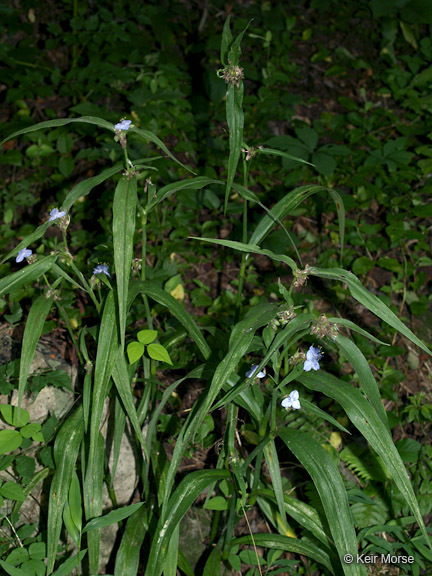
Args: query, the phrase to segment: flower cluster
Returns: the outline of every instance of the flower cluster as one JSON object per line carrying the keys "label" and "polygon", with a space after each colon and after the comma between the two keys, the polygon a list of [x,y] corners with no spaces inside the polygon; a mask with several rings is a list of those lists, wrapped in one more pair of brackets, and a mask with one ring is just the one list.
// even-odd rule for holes
{"label": "flower cluster", "polygon": [[338,332],[338,325],[331,323],[325,315],[326,314],[322,314],[315,322],[311,329],[311,334],[316,336],[321,339],[327,337],[334,341],[336,340]]}
{"label": "flower cluster", "polygon": [[323,356],[322,349],[311,346],[306,354],[306,360],[304,364],[304,371],[309,371],[312,369],[316,371],[320,369],[319,361]]}
{"label": "flower cluster", "polygon": [[236,65],[232,65],[229,60],[228,66],[223,69],[218,71],[219,77],[223,77],[226,83],[238,88],[240,87],[240,83],[243,79],[244,75],[243,73],[243,69]]}
{"label": "flower cluster", "polygon": [[297,390],[293,390],[289,395],[289,396],[283,399],[281,403],[282,407],[287,408],[285,409],[292,408],[296,410],[301,409],[301,405],[299,399],[299,393]]}
{"label": "flower cluster", "polygon": [[276,313],[276,317],[270,321],[269,325],[275,332],[279,326],[284,326],[289,323],[289,321],[296,317],[296,313],[294,311],[294,306],[290,306]]}
{"label": "flower cluster", "polygon": [[295,280],[293,284],[294,287],[298,287],[303,286],[305,285],[307,281],[308,275],[312,273],[312,269],[307,264],[305,268],[306,269],[302,270],[297,269],[294,273]]}
{"label": "flower cluster", "polygon": [[301,362],[305,362],[306,360],[306,356],[303,352],[297,351],[294,355],[290,357],[289,362],[292,366],[295,366]]}

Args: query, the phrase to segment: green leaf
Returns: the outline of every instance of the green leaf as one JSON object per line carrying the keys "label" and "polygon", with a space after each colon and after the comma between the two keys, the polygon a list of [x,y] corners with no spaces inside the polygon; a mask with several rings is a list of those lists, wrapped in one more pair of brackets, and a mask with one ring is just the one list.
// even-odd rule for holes
{"label": "green leaf", "polygon": [[79,544],[80,534],[79,530],[75,524],[72,518],[70,507],[68,501],[66,501],[63,513],[63,521],[68,534],[74,543],[77,545]]}
{"label": "green leaf", "polygon": [[[103,486],[104,482],[104,465],[105,453],[104,438],[98,431],[97,435],[93,444],[92,459],[89,458],[83,489],[84,503],[86,520],[93,518],[99,517],[102,513]],[[87,534],[88,555],[89,569],[91,573],[97,574],[100,554],[100,541],[101,537],[100,530],[97,528]]]}
{"label": "green leaf", "polygon": [[315,268],[311,268],[310,273],[319,277],[339,281],[347,284],[350,292],[354,299],[355,299],[381,319],[394,328],[430,355],[432,356],[432,353],[399,319],[379,298],[365,289],[357,277],[351,273],[339,268],[325,269]]}
{"label": "green leaf", "polygon": [[29,575],[22,570],[2,560],[0,560],[0,565],[6,572],[9,576],[27,576]]}
{"label": "green leaf", "polygon": [[230,27],[230,20],[231,16],[229,14],[225,21],[222,34],[221,47],[221,61],[223,66],[226,66],[228,63],[228,52],[233,40],[233,38]]}
{"label": "green leaf", "polygon": [[161,517],[157,527],[150,551],[146,571],[146,575],[150,576],[160,576],[162,572],[168,548],[171,535],[183,517],[190,508],[197,497],[207,486],[217,481],[230,477],[230,473],[226,470],[201,470],[188,474],[181,482],[169,500],[167,507],[169,513],[167,517]]}
{"label": "green leaf", "polygon": [[22,487],[18,484],[14,482],[6,482],[0,487],[0,492],[3,497],[10,500],[23,501],[27,498]]}
{"label": "green leaf", "polygon": [[339,234],[340,238],[341,252],[343,252],[345,220],[345,211],[341,196],[333,189],[315,185],[307,185],[295,189],[290,192],[275,205],[272,208],[269,214],[265,215],[258,224],[249,241],[250,244],[260,244],[273,228],[278,220],[282,220],[294,210],[299,205],[311,195],[321,192],[326,192],[331,195],[337,209],[339,221]]}
{"label": "green leaf", "polygon": [[113,207],[113,235],[114,257],[117,285],[118,298],[119,320],[120,337],[122,350],[124,349],[127,309],[128,288],[131,271],[131,267],[133,256],[136,208],[137,206],[137,181],[135,177],[129,180],[125,177],[121,177],[115,191]]}
{"label": "green leaf", "polygon": [[19,418],[18,417],[18,408],[15,406],[1,404],[0,409],[3,419],[10,425],[16,427],[23,427],[29,422],[30,418],[29,412],[21,408]]}
{"label": "green leaf", "polygon": [[271,483],[275,496],[281,518],[281,524],[287,527],[287,521],[284,502],[284,494],[280,466],[276,448],[274,441],[270,440],[264,447],[263,453],[265,458],[271,479]]}
{"label": "green leaf", "polygon": [[68,559],[62,564],[59,567],[51,576],[68,576],[73,573],[73,571],[80,563],[83,559],[87,551],[86,549],[79,551],[79,554],[75,555]]}
{"label": "green leaf", "polygon": [[127,349],[127,353],[130,365],[138,361],[142,356],[144,354],[145,348],[143,344],[139,342],[132,342],[128,344]]}
{"label": "green leaf", "polygon": [[161,188],[157,193],[157,197],[150,199],[146,207],[147,213],[158,204],[178,191],[185,190],[199,190],[206,186],[213,184],[220,185],[224,185],[223,182],[209,178],[205,176],[197,176],[197,177],[181,180],[167,185]]}
{"label": "green leaf", "polygon": [[143,506],[138,509],[134,514],[129,517],[123,535],[116,557],[115,564],[115,576],[136,576],[138,571],[141,549],[143,542],[148,530],[147,508]]}
{"label": "green leaf", "polygon": [[144,139],[153,143],[161,149],[164,153],[190,173],[195,174],[192,170],[183,164],[178,160],[175,157],[168,149],[164,143],[151,131],[137,128],[138,127],[131,126],[127,133],[134,133],[140,136]]}
{"label": "green leaf", "polygon": [[78,199],[86,196],[91,192],[93,188],[110,178],[124,169],[123,164],[118,164],[103,171],[96,176],[86,179],[75,186],[67,195],[62,205],[61,210],[68,212]]}
{"label": "green leaf", "polygon": [[212,498],[209,500],[204,504],[204,508],[210,510],[228,510],[228,502],[224,497],[220,496],[215,496],[217,497]]}
{"label": "green leaf", "polygon": [[147,345],[153,342],[157,337],[157,331],[155,330],[142,330],[138,332],[137,337],[138,341],[143,344]]}
{"label": "green leaf", "polygon": [[153,343],[147,346],[147,351],[150,357],[155,360],[164,362],[173,365],[168,352],[161,344]]}
{"label": "green leaf", "polygon": [[305,160],[287,153],[275,149],[267,148],[261,148],[260,147],[259,152],[265,155],[272,155],[277,156],[309,165],[313,167],[315,167],[315,165]]}
{"label": "green leaf", "polygon": [[25,326],[22,344],[22,350],[21,354],[19,378],[18,399],[18,405],[20,408],[32,361],[35,353],[36,346],[42,333],[43,327],[47,316],[54,300],[53,295],[48,298],[44,295],[40,295],[32,304]]}
{"label": "green leaf", "polygon": [[251,243],[246,244],[241,242],[209,238],[195,237],[190,237],[190,239],[200,240],[199,241],[212,243],[228,247],[243,252],[266,255],[273,260],[285,263],[290,267],[293,272],[298,269],[296,263],[290,258],[288,256],[275,254],[269,250],[260,248],[259,246]]}
{"label": "green leaf", "polygon": [[238,163],[240,158],[243,139],[244,117],[242,106],[244,86],[241,80],[239,87],[232,85],[228,85],[226,95],[226,114],[229,131],[229,147],[230,151],[228,163],[228,171],[224,207],[224,213],[226,213],[229,195],[236,173]]}
{"label": "green leaf", "polygon": [[368,362],[360,350],[351,340],[340,334],[336,336],[336,342],[340,349],[345,355],[359,377],[360,387],[367,397],[385,426],[389,429],[388,424],[387,415],[382,403],[378,385],[373,375]]}
{"label": "green leaf", "polygon": [[73,473],[72,479],[69,491],[69,497],[68,502],[72,521],[78,530],[81,531],[82,525],[82,503],[80,485],[78,477],[76,473]]}
{"label": "green leaf", "polygon": [[56,558],[58,545],[62,526],[62,513],[66,502],[80,447],[84,432],[82,405],[64,422],[57,434],[54,446],[54,458],[56,467],[50,489],[48,513],[47,567],[48,575],[52,572]]}
{"label": "green leaf", "polygon": [[[0,280],[0,298],[6,294],[33,282],[48,271],[52,266],[58,256],[47,256],[49,257],[39,258],[35,263],[28,265],[24,265],[25,267],[15,272]],[[2,260],[5,261],[10,256],[17,252],[17,247]]]}
{"label": "green leaf", "polygon": [[380,457],[414,515],[427,542],[429,542],[427,533],[411,483],[401,458],[387,428],[369,402],[364,397],[359,390],[340,380],[320,370],[319,374],[304,373],[297,379],[310,389],[320,391],[337,401],[343,408],[351,421],[361,433]]}
{"label": "green leaf", "polygon": [[259,547],[280,550],[306,556],[323,565],[333,574],[334,572],[334,567],[328,554],[314,544],[309,542],[276,534],[258,534],[252,536],[242,536],[231,541],[231,548],[242,545],[255,545]]}
{"label": "green leaf", "polygon": [[144,503],[143,502],[139,502],[134,504],[127,506],[114,510],[103,516],[94,519],[87,523],[83,530],[83,533],[96,529],[102,528],[119,522],[127,518],[137,511]]}
{"label": "green leaf", "polygon": [[54,120],[45,121],[29,127],[16,131],[0,142],[0,146],[6,142],[19,136],[25,134],[48,128],[57,128],[72,123],[83,123],[92,124],[115,132],[114,125],[106,120],[97,117],[89,116],[84,116],[79,118],[53,119]]}
{"label": "green leaf", "polygon": [[[349,505],[347,493],[337,465],[333,459],[310,435],[294,430],[285,429],[279,429],[279,435],[310,475],[317,490],[321,500],[332,536],[340,559],[346,554],[351,554],[356,558],[357,550],[357,542],[354,524]],[[367,571],[359,564],[343,564],[344,575],[365,575]]]}

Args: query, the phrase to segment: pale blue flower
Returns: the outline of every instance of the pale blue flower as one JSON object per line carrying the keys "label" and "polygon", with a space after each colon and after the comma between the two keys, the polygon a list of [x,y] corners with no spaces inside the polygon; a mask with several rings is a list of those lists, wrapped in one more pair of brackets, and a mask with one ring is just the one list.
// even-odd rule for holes
{"label": "pale blue flower", "polygon": [[115,130],[119,130],[126,131],[130,128],[131,122],[132,124],[131,120],[126,120],[124,119],[122,120],[114,126]]}
{"label": "pale blue flower", "polygon": [[253,365],[251,369],[250,370],[246,372],[245,376],[248,378],[252,377],[253,376],[260,379],[265,377],[266,375],[265,367],[262,371],[259,371],[256,375],[255,373],[258,367],[258,365]]}
{"label": "pale blue flower", "polygon": [[300,402],[299,399],[299,393],[297,390],[293,390],[289,395],[289,396],[283,399],[281,403],[282,407],[287,408],[285,409],[292,408],[297,410],[301,408]]}
{"label": "pale blue flower", "polygon": [[109,269],[108,265],[104,264],[99,264],[93,269],[93,273],[94,275],[102,273],[106,275],[110,278]]}
{"label": "pale blue flower", "polygon": [[60,211],[56,208],[55,207],[52,211],[51,209],[49,221],[53,221],[59,218],[66,216],[66,212],[64,211]]}
{"label": "pale blue flower", "polygon": [[16,262],[19,263],[26,259],[32,255],[32,250],[30,249],[24,248],[18,252],[18,254],[16,258]]}
{"label": "pale blue flower", "polygon": [[323,355],[320,349],[313,346],[311,346],[306,354],[306,360],[304,364],[304,371],[309,371],[312,369],[316,371],[320,369],[319,362]]}

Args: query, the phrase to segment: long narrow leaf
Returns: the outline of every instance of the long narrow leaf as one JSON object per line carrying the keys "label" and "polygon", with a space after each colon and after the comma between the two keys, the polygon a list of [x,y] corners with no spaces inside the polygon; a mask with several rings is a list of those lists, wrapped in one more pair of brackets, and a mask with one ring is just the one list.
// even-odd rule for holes
{"label": "long narrow leaf", "polygon": [[146,507],[142,506],[128,519],[120,545],[119,549],[116,556],[115,565],[114,576],[137,576],[142,544],[147,533],[148,529],[148,520]]}
{"label": "long narrow leaf", "polygon": [[371,405],[364,397],[359,390],[340,380],[320,370],[319,374],[304,373],[297,379],[308,388],[322,392],[337,401],[343,408],[351,421],[381,458],[395,483],[413,513],[426,540],[430,543],[420,510],[409,478],[402,460],[387,428]]}
{"label": "long narrow leaf", "polygon": [[263,451],[269,472],[275,497],[281,518],[281,522],[285,527],[287,523],[285,508],[283,488],[280,465],[274,440],[272,440],[266,444]]}
{"label": "long narrow leaf", "polygon": [[37,344],[41,335],[45,321],[54,300],[54,296],[40,295],[34,302],[31,307],[25,326],[22,344],[19,375],[18,398],[18,405],[20,408],[28,376],[33,359]]}
{"label": "long narrow leaf", "polygon": [[[334,193],[334,190],[322,186],[314,185],[305,185],[291,191],[274,206],[271,209],[271,214],[265,215],[258,224],[249,240],[250,244],[260,244],[262,241],[270,232],[275,225],[275,221],[282,220],[294,210],[299,205],[310,196],[317,193],[322,192]],[[337,201],[336,206],[338,214],[340,228],[341,226],[341,216],[344,214],[342,201]],[[341,235],[341,245],[343,245],[343,235]],[[332,194],[334,200],[336,195]]]}
{"label": "long narrow leaf", "polygon": [[83,559],[87,552],[85,548],[77,554],[69,558],[56,570],[52,576],[70,576],[73,572],[73,571],[79,564]]}
{"label": "long narrow leaf", "polygon": [[[216,369],[210,386],[195,405],[180,433],[176,443],[166,480],[165,495],[162,501],[167,502],[177,469],[185,449],[196,433],[199,427],[210,410],[212,405],[222,388],[236,369],[238,364],[246,353],[253,339],[256,330],[269,322],[274,315],[275,306],[266,304],[254,308],[253,312],[235,326],[231,332],[230,345],[228,352]],[[166,503],[163,512],[165,518],[170,512]]]}
{"label": "long narrow leaf", "polygon": [[143,504],[143,502],[139,502],[134,504],[117,509],[112,511],[108,513],[103,516],[96,518],[87,523],[82,532],[84,533],[93,530],[102,528],[119,522],[127,518],[137,511]]}
{"label": "long narrow leaf", "polygon": [[241,80],[238,87],[233,83],[228,86],[226,94],[226,114],[229,131],[229,147],[230,151],[228,163],[228,171],[225,195],[224,210],[225,213],[227,208],[230,190],[234,181],[238,163],[240,158],[243,139],[244,115],[242,106],[244,86]]}
{"label": "long narrow leaf", "polygon": [[34,263],[29,265],[25,265],[25,267],[15,272],[0,280],[0,297],[1,297],[27,284],[33,283],[37,279],[48,271],[52,266],[56,260],[57,256],[49,256],[39,259]]}
{"label": "long narrow leaf", "polygon": [[333,567],[329,555],[320,548],[310,542],[304,541],[275,534],[253,534],[253,541],[251,536],[242,536],[231,541],[231,547],[236,546],[247,545],[252,546],[254,542],[259,547],[285,551],[305,556],[310,558],[326,567],[334,575]]}
{"label": "long narrow leaf", "polygon": [[150,199],[150,200],[146,208],[148,212],[161,202],[175,193],[182,190],[199,190],[206,186],[213,184],[214,185],[223,185],[223,182],[209,178],[205,176],[196,176],[198,177],[181,180],[167,185],[158,190],[156,198]]}
{"label": "long narrow leaf", "polygon": [[352,273],[340,268],[325,269],[315,268],[310,268],[310,274],[319,277],[338,281],[346,283],[352,296],[355,299],[388,324],[397,330],[427,353],[432,356],[432,352],[416,337],[383,302],[376,296],[363,287],[359,279]]}
{"label": "long narrow leaf", "polygon": [[[281,438],[308,472],[311,477],[320,497],[338,554],[341,562],[345,554],[352,554],[355,559],[357,552],[357,540],[347,495],[342,478],[336,464],[330,455],[309,435],[296,430],[280,429],[279,434]],[[355,576],[366,575],[365,569],[359,564],[343,564],[345,576]]]}
{"label": "long narrow leaf", "polygon": [[125,177],[121,177],[115,191],[113,207],[113,237],[114,257],[117,287],[119,318],[120,338],[122,351],[124,349],[126,325],[128,290],[133,254],[136,210],[137,200],[137,179],[133,178],[129,180]]}
{"label": "long narrow leaf", "polygon": [[[96,439],[93,442],[91,451],[92,457],[88,462],[84,484],[84,500],[86,520],[97,519],[102,513],[103,488],[104,466],[105,454],[103,437],[98,431]],[[97,575],[99,567],[100,545],[100,529],[96,528],[87,533],[88,557],[90,572]]]}
{"label": "long narrow leaf", "polygon": [[183,479],[169,500],[168,505],[169,515],[165,518],[161,518],[156,529],[156,533],[151,548],[145,574],[147,576],[160,576],[165,560],[171,535],[183,517],[192,505],[195,500],[204,489],[210,484],[216,481],[230,478],[230,473],[226,470],[202,470],[191,473]]}
{"label": "long narrow leaf", "polygon": [[388,428],[388,422],[386,413],[382,403],[377,383],[373,375],[367,360],[357,346],[351,340],[338,333],[336,340],[339,349],[343,352],[359,377],[360,387],[366,395],[385,426]]}
{"label": "long narrow leaf", "polygon": [[62,210],[69,212],[70,209],[79,198],[87,196],[91,192],[93,188],[120,172],[125,167],[121,164],[116,164],[116,165],[103,171],[99,174],[83,181],[76,185],[67,195],[62,205]]}
{"label": "long narrow leaf", "polygon": [[0,146],[6,142],[19,136],[48,128],[57,128],[72,123],[85,123],[95,125],[115,132],[114,125],[106,120],[97,117],[89,116],[82,116],[84,117],[75,118],[55,119],[42,122],[35,125],[24,128],[13,133],[0,142]]}
{"label": "long narrow leaf", "polygon": [[161,149],[164,153],[190,173],[195,174],[192,170],[182,163],[177,159],[175,157],[168,149],[164,143],[152,132],[148,130],[142,129],[135,127],[131,127],[128,132],[135,133],[140,136],[144,139],[153,143]]}
{"label": "long narrow leaf", "polygon": [[67,499],[70,485],[84,432],[83,414],[82,405],[64,422],[57,435],[54,446],[54,459],[56,467],[50,489],[50,495],[48,509],[47,566],[47,574],[50,575],[54,567],[61,530],[62,524],[62,516],[64,505]]}
{"label": "long narrow leaf", "polygon": [[297,270],[297,264],[290,258],[288,256],[276,254],[269,250],[260,248],[258,245],[251,243],[246,244],[241,242],[226,240],[209,238],[195,237],[190,237],[190,239],[205,242],[217,244],[243,252],[265,255],[269,257],[270,259],[287,264],[293,272]]}

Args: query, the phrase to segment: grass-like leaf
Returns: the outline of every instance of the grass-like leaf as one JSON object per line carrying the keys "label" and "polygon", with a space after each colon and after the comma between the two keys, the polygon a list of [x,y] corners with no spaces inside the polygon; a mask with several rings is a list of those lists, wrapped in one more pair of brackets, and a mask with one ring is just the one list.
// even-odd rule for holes
{"label": "grass-like leaf", "polygon": [[120,545],[116,556],[114,572],[116,576],[136,576],[138,571],[140,557],[141,547],[148,530],[147,508],[142,506],[128,519]]}
{"label": "grass-like leaf", "polygon": [[276,534],[262,534],[258,533],[253,535],[253,540],[251,536],[242,536],[231,541],[231,547],[245,545],[253,546],[254,541],[256,546],[271,549],[280,550],[306,556],[321,564],[327,568],[331,574],[335,574],[333,568],[329,555],[324,551],[313,543],[292,538]]}
{"label": "grass-like leaf", "polygon": [[373,375],[369,364],[363,354],[355,344],[351,340],[338,333],[336,340],[337,345],[351,364],[358,376],[361,388],[368,398],[384,425],[388,428],[388,424],[387,415],[381,401],[378,385]]}
{"label": "grass-like leaf", "polygon": [[[0,280],[0,297],[2,297],[6,294],[18,289],[25,285],[33,282],[50,269],[56,260],[57,256],[49,256],[38,259],[35,263],[28,265],[24,265],[25,267],[15,272]],[[17,250],[15,249],[11,254]]]}
{"label": "grass-like leaf", "polygon": [[126,325],[128,290],[129,282],[131,272],[131,267],[133,256],[133,246],[137,200],[137,181],[135,177],[130,180],[122,176],[115,190],[113,209],[113,237],[114,257],[117,286],[120,338],[122,351],[124,349]]}
{"label": "grass-like leaf", "polygon": [[347,284],[349,290],[354,299],[355,299],[381,319],[394,328],[430,355],[432,356],[432,352],[415,336],[384,303],[376,296],[363,287],[359,279],[352,273],[340,268],[325,269],[315,268],[311,268],[309,273],[319,277],[339,281]]}
{"label": "grass-like leaf", "polygon": [[335,202],[336,207],[338,212],[340,241],[342,251],[344,242],[345,214],[344,208],[341,197],[335,190],[321,186],[315,185],[305,185],[291,191],[274,206],[271,209],[270,213],[264,216],[260,221],[254,231],[249,241],[252,244],[260,244],[264,238],[268,235],[275,225],[278,220],[282,220],[288,215],[300,204],[310,196],[320,192],[326,192],[330,194]]}
{"label": "grass-like leaf", "polygon": [[229,147],[230,151],[228,163],[228,171],[224,205],[224,212],[226,212],[230,192],[236,173],[238,163],[240,158],[243,139],[244,115],[242,106],[244,86],[241,80],[238,87],[233,84],[228,86],[226,94],[226,114],[229,131]]}
{"label": "grass-like leaf", "polygon": [[146,207],[147,212],[150,212],[156,205],[177,192],[183,190],[199,190],[206,186],[213,184],[214,185],[223,185],[223,182],[209,178],[205,176],[197,176],[197,177],[181,180],[167,185],[158,190],[156,198],[150,199]]}
{"label": "grass-like leaf", "polygon": [[31,307],[25,326],[22,344],[22,349],[20,363],[18,395],[18,406],[20,408],[25,388],[25,387],[37,344],[42,333],[44,323],[54,300],[53,296],[47,297],[41,294],[34,302]]}
{"label": "grass-like leaf", "polygon": [[171,535],[183,517],[192,505],[195,500],[206,487],[216,481],[230,478],[230,473],[226,470],[200,470],[187,475],[181,482],[169,500],[166,508],[169,512],[166,516],[162,517],[158,524],[151,548],[145,574],[147,576],[159,576],[162,572],[166,556]]}
{"label": "grass-like leaf", "polygon": [[0,146],[6,142],[19,136],[41,130],[60,127],[73,123],[83,123],[95,125],[115,132],[114,124],[98,117],[90,116],[82,116],[84,117],[75,118],[55,119],[46,121],[24,128],[13,133],[0,142]]}
{"label": "grass-like leaf", "polygon": [[67,559],[51,576],[68,576],[73,573],[73,571],[79,564],[83,559],[87,552],[85,548],[77,554]]}
{"label": "grass-like leaf", "polygon": [[64,505],[67,499],[72,477],[75,470],[75,465],[84,432],[83,414],[82,405],[64,422],[57,435],[54,446],[54,459],[56,467],[50,489],[50,494],[48,512],[47,562],[47,575],[51,574],[54,567],[61,530],[62,524],[62,516]]}
{"label": "grass-like leaf", "polygon": [[319,374],[302,373],[298,378],[306,387],[323,393],[337,401],[343,408],[351,421],[381,458],[395,483],[415,517],[426,540],[430,544],[426,530],[414,492],[403,462],[388,430],[374,408],[364,397],[359,390],[340,380],[320,370]]}
{"label": "grass-like leaf", "polygon": [[96,518],[87,523],[83,530],[83,533],[93,530],[102,528],[119,522],[129,517],[140,508],[143,504],[143,502],[139,502],[134,504],[117,509],[112,511],[108,513],[103,516]]}
{"label": "grass-like leaf", "polygon": [[[346,554],[352,554],[355,558],[357,551],[357,540],[347,495],[344,484],[336,464],[331,456],[309,435],[296,430],[280,429],[279,434],[281,438],[309,473],[319,494],[340,560]],[[366,575],[365,569],[360,565],[355,563],[342,565],[346,576]]]}
{"label": "grass-like leaf", "polygon": [[83,181],[76,185],[67,195],[62,205],[62,210],[68,212],[75,202],[81,197],[87,196],[91,192],[93,188],[110,178],[124,169],[123,164],[116,164],[116,165],[103,171],[99,174]]}
{"label": "grass-like leaf", "polygon": [[134,133],[138,135],[144,139],[153,143],[159,148],[170,158],[190,173],[195,174],[191,169],[182,163],[173,155],[162,141],[152,132],[148,130],[142,129],[135,127],[131,127],[127,133]]}
{"label": "grass-like leaf", "polygon": [[235,241],[200,237],[190,237],[190,239],[205,242],[217,244],[237,250],[242,252],[258,254],[268,256],[270,259],[287,264],[293,272],[298,269],[296,263],[290,258],[288,256],[276,254],[269,250],[260,248],[259,246],[251,242],[247,244]]}

